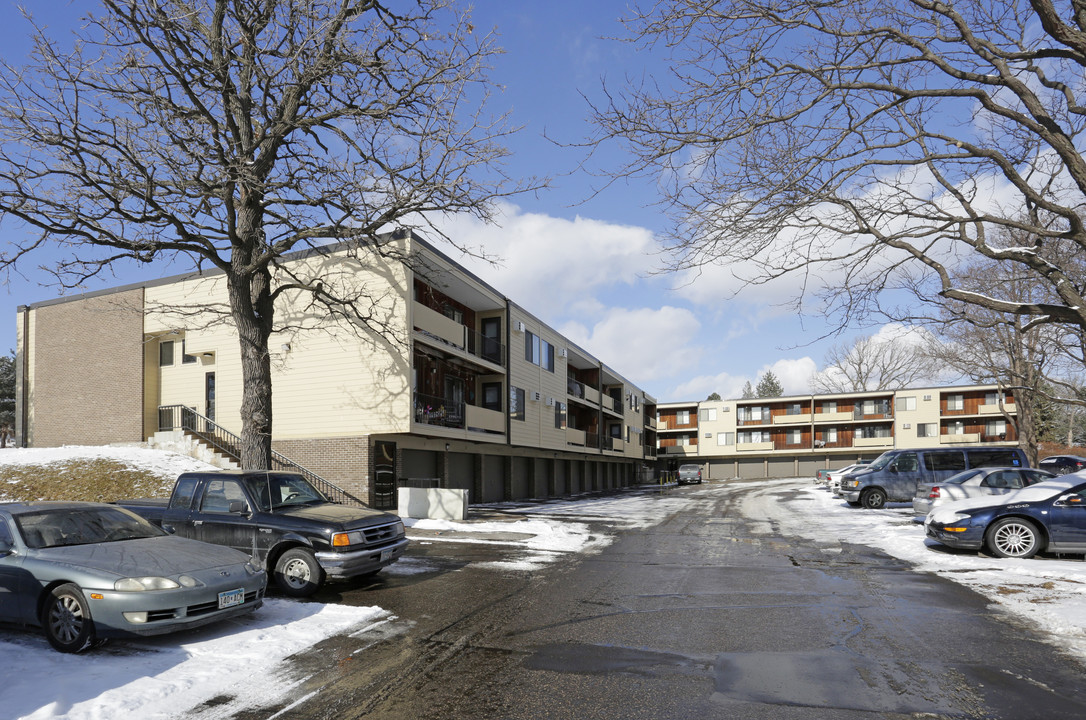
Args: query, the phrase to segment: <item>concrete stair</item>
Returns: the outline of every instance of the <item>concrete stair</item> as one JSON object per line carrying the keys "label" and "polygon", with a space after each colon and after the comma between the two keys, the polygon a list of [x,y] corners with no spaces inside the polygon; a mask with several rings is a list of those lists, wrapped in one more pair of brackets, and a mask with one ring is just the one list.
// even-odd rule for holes
{"label": "concrete stair", "polygon": [[150,448],[166,450],[190,456],[213,465],[222,469],[237,469],[241,467],[234,459],[220,453],[194,436],[188,435],[181,430],[157,431],[152,437],[148,438],[146,444]]}

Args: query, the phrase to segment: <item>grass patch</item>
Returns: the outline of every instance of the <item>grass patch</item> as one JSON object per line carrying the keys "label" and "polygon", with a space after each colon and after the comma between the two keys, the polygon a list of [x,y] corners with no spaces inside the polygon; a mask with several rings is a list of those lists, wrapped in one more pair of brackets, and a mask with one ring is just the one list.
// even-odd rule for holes
{"label": "grass patch", "polygon": [[71,459],[70,460],[40,465],[25,464],[0,466],[0,500],[9,501],[60,500],[93,501],[103,502],[146,497],[165,497],[171,492],[175,477],[165,478],[150,471],[135,468],[120,461],[101,458]]}

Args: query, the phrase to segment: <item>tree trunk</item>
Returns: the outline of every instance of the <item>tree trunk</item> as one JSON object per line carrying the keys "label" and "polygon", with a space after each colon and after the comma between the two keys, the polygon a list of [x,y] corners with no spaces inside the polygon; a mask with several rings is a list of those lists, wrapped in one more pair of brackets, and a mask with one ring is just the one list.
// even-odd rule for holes
{"label": "tree trunk", "polygon": [[[1030,467],[1036,467],[1039,456],[1036,427],[1034,416],[1034,404],[1030,393],[1019,391],[1015,397],[1016,415],[1014,422],[1017,431],[1019,446],[1026,455]],[[1008,419],[1012,416],[1005,415]]]}
{"label": "tree trunk", "polygon": [[[239,338],[242,374],[241,431],[240,463],[243,469],[271,469],[272,417],[272,387],[270,357],[268,343],[272,328],[273,310],[270,292],[270,274],[265,268],[253,274],[245,274],[233,271],[228,273],[228,281],[231,310]],[[234,270],[241,260],[236,258]]]}

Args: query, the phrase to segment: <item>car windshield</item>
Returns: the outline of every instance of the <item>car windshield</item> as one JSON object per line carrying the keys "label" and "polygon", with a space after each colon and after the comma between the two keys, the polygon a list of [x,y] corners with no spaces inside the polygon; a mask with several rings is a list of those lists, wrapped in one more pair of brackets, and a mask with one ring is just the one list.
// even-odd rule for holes
{"label": "car windshield", "polygon": [[981,474],[981,472],[977,470],[968,470],[956,474],[942,481],[941,484],[961,484]]}
{"label": "car windshield", "polygon": [[884,453],[868,465],[864,465],[863,469],[867,469],[880,470],[886,467],[896,456],[896,454]]}
{"label": "car windshield", "polygon": [[15,522],[26,546],[35,549],[118,541],[162,536],[166,533],[140,517],[121,508],[105,506],[103,507],[52,508],[15,515]]}
{"label": "car windshield", "polygon": [[288,473],[270,473],[263,475],[246,477],[245,481],[252,497],[256,498],[260,510],[267,512],[282,508],[329,502],[327,498],[301,475]]}

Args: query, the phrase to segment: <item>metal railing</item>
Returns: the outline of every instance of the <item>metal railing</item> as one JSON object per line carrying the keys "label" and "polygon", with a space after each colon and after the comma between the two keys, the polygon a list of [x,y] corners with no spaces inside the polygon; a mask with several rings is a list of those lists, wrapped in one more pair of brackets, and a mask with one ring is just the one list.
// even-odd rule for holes
{"label": "metal railing", "polygon": [[[219,452],[237,461],[240,457],[241,438],[226,430],[207,417],[199,414],[192,408],[180,405],[158,407],[159,431],[180,430],[197,438],[206,443]],[[272,450],[272,469],[296,472],[303,475],[309,482],[331,500],[338,503],[368,506],[365,502],[276,451]]]}
{"label": "metal railing", "polygon": [[464,403],[448,402],[445,397],[427,395],[420,393],[414,393],[414,418],[416,423],[463,429],[465,425],[464,409]]}

